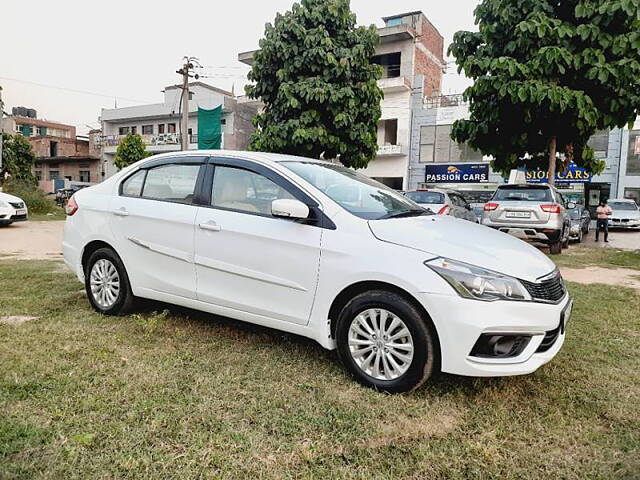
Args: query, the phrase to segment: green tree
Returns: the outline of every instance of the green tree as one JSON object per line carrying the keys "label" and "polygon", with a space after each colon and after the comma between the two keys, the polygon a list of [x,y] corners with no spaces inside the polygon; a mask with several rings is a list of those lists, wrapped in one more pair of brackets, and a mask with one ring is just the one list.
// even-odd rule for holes
{"label": "green tree", "polygon": [[456,58],[458,69],[474,80],[474,84],[463,93],[469,102],[470,119],[454,122],[451,138],[459,142],[468,141],[471,146],[494,158],[493,168],[504,173],[517,166],[539,167],[548,169],[550,182],[554,181],[557,152],[561,154],[559,168],[564,169],[571,160],[599,174],[605,166],[603,161],[595,159],[586,141],[599,129],[621,127],[634,120],[640,109],[640,0],[483,0],[474,12],[479,32],[457,31],[448,52]]}
{"label": "green tree", "polygon": [[245,87],[248,97],[262,100],[265,108],[253,119],[257,129],[251,137],[250,146],[253,150],[294,154],[327,159],[338,158],[344,165],[356,168],[364,168],[377,152],[377,123],[380,117],[380,103],[383,93],[377,85],[377,79],[381,77],[381,68],[371,62],[378,39],[376,27],[356,27],[356,15],[351,12],[349,0],[302,0],[283,15],[277,14],[273,25],[267,23],[264,38],[259,42],[260,50],[255,53],[254,63],[248,77],[254,84]]}
{"label": "green tree", "polygon": [[144,149],[146,148],[142,138],[139,134],[128,134],[120,141],[114,157],[114,165],[120,170],[130,165],[151,155],[152,154]]}
{"label": "green tree", "polygon": [[2,133],[2,140],[3,144],[2,153],[2,164],[4,172],[0,172],[0,183],[4,181],[5,172],[13,180],[21,181],[35,186],[35,178],[32,173],[35,157],[31,144],[21,135],[17,134],[8,134]]}

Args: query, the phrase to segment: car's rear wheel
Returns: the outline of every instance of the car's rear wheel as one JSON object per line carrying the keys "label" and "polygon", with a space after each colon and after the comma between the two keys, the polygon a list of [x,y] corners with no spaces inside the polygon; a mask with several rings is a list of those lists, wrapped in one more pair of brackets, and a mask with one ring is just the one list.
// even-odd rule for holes
{"label": "car's rear wheel", "polygon": [[584,233],[582,229],[580,229],[578,235],[577,242],[580,243],[582,242]]}
{"label": "car's rear wheel", "polygon": [[114,251],[108,248],[97,249],[90,257],[85,268],[85,289],[90,302],[95,310],[106,315],[118,315],[127,313],[132,307],[135,299],[131,290],[128,276],[120,258]]}
{"label": "car's rear wheel", "polygon": [[346,367],[358,381],[365,386],[392,393],[405,392],[417,388],[429,378],[433,372],[437,357],[435,335],[420,310],[412,303],[399,294],[382,290],[362,293],[356,296],[344,307],[338,319],[336,337],[339,356]]}

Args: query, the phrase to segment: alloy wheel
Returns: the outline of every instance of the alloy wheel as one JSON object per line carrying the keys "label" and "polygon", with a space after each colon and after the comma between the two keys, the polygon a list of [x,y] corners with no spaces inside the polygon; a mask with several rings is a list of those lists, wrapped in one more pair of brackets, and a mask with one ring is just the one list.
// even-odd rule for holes
{"label": "alloy wheel", "polygon": [[113,306],[117,301],[120,291],[120,278],[117,270],[114,264],[109,260],[102,258],[95,262],[91,270],[90,277],[90,287],[93,298],[100,308],[107,309]]}
{"label": "alloy wheel", "polygon": [[391,312],[385,309],[374,308],[366,310],[360,313],[352,320],[348,334],[348,343],[351,356],[356,365],[366,374],[378,380],[393,380],[403,375],[409,368],[413,360],[414,346],[412,335],[403,320]]}

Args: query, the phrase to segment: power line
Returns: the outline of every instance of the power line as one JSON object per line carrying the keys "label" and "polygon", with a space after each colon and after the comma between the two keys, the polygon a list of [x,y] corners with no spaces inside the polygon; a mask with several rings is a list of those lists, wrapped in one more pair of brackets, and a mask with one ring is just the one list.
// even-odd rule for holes
{"label": "power line", "polygon": [[48,88],[75,93],[87,95],[97,96],[111,99],[116,98],[128,101],[140,103],[154,103],[148,100],[133,99],[117,95],[110,95],[102,93],[88,91],[68,88],[40,83],[27,80],[18,79],[6,77],[0,77],[0,79],[4,80],[33,85],[41,87]]}

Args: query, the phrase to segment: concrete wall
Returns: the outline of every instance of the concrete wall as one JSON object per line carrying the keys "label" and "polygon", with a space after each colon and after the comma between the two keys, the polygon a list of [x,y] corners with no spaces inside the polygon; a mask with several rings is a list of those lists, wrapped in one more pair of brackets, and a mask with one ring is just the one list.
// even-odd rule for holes
{"label": "concrete wall", "polygon": [[56,142],[58,152],[56,156],[61,157],[89,157],[89,141],[80,139],[72,139],[48,136],[39,136],[37,137],[31,137],[27,138],[32,147],[36,157],[50,157],[50,147],[52,142]]}

